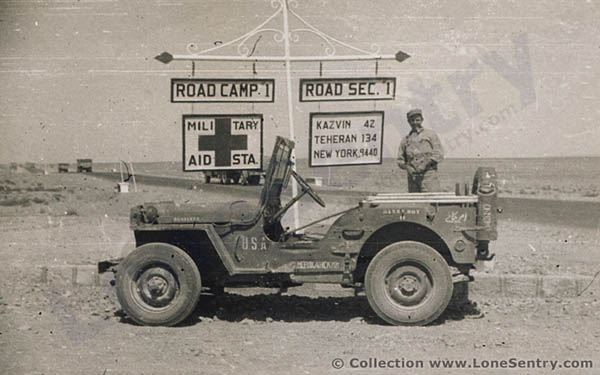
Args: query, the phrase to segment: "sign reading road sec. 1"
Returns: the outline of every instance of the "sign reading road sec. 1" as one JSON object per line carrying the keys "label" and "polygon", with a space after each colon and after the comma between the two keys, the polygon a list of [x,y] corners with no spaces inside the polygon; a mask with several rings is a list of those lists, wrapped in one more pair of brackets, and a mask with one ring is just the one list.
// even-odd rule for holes
{"label": "sign reading road sec. 1", "polygon": [[233,115],[191,115],[183,115],[183,171],[222,170],[232,169],[241,170],[262,170],[263,138],[263,118],[261,114]]}
{"label": "sign reading road sec. 1", "polygon": [[171,79],[171,103],[178,103],[222,102],[274,102],[274,79],[177,79]]}
{"label": "sign reading road sec. 1", "polygon": [[375,77],[373,78],[350,78],[328,79],[319,78],[317,79],[300,79],[300,101],[304,102],[327,101],[346,101],[369,100],[392,100],[395,98],[396,78]]}
{"label": "sign reading road sec. 1", "polygon": [[382,164],[382,147],[384,111],[373,111],[371,112],[312,113],[310,115],[310,130],[309,157],[310,167],[367,164]]}

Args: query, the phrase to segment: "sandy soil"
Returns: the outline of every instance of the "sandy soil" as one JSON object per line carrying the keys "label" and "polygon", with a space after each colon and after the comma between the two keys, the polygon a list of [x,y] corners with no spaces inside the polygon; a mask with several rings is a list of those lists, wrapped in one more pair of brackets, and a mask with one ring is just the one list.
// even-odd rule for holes
{"label": "sandy soil", "polygon": [[[345,373],[332,367],[332,361],[337,358],[344,360],[346,372],[352,359],[424,360],[424,367],[415,373],[453,373],[448,370],[432,369],[427,361],[442,358],[467,360],[473,366],[486,366],[484,361],[517,359],[566,360],[597,360],[600,347],[600,302],[599,298],[510,300],[490,296],[476,301],[485,314],[480,320],[460,311],[448,311],[433,325],[419,328],[391,327],[382,324],[370,309],[364,296],[348,297],[331,288],[300,288],[283,295],[274,294],[272,290],[232,290],[220,297],[204,296],[194,314],[181,326],[173,328],[151,328],[135,326],[122,317],[112,289],[103,277],[103,288],[75,287],[54,281],[49,284],[40,283],[36,267],[69,264],[94,264],[99,260],[124,255],[133,248],[133,237],[128,227],[128,207],[145,201],[174,199],[179,202],[256,197],[260,187],[247,187],[193,184],[186,189],[139,184],[138,193],[118,194],[114,182],[89,175],[72,173],[43,175],[5,173],[0,176],[0,261],[7,266],[0,279],[0,372],[9,374],[66,373],[208,373]],[[498,256],[486,271],[497,273],[575,274],[592,275],[600,269],[599,229],[548,223],[528,222],[505,216],[499,226],[499,238],[492,249]],[[328,205],[318,217],[352,205],[356,198],[322,191]],[[472,373],[549,373],[548,363],[546,369],[507,369],[471,368]],[[302,206],[303,221],[312,219],[314,205],[307,200]],[[399,373],[390,369],[363,369],[354,373]],[[595,373],[597,369],[563,370],[553,373]]]}

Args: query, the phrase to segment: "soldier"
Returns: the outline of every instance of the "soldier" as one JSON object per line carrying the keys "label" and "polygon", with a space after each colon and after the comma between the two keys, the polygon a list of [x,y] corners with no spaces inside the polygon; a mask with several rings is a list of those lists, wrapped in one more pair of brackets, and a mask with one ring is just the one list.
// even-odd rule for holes
{"label": "soldier", "polygon": [[441,191],[440,184],[437,173],[438,164],[443,160],[443,150],[437,134],[433,131],[422,127],[423,117],[421,109],[412,109],[407,114],[407,120],[411,127],[409,134],[402,139],[398,152],[397,163],[400,168],[407,171],[408,183],[408,188],[409,192],[437,192]]}

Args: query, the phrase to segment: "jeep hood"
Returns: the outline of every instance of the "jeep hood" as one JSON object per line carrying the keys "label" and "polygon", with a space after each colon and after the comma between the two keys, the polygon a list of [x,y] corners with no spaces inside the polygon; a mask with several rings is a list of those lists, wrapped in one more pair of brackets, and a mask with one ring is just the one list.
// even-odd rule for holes
{"label": "jeep hood", "polygon": [[223,203],[181,204],[170,201],[168,202],[151,202],[131,208],[131,221],[133,226],[138,223],[151,224],[184,224],[207,223],[218,223],[223,224],[233,222],[241,222],[250,220],[255,216],[258,211],[258,206],[250,204],[245,201],[236,201]]}

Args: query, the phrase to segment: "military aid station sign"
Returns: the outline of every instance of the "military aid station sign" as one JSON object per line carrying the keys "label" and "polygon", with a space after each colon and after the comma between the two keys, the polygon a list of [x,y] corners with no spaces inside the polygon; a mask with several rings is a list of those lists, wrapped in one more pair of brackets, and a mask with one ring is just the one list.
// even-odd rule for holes
{"label": "military aid station sign", "polygon": [[363,164],[382,164],[383,127],[384,111],[373,111],[370,112],[310,113],[310,123],[309,162],[310,167],[354,165]]}
{"label": "military aid station sign", "polygon": [[392,100],[395,98],[396,78],[374,77],[372,78],[352,78],[324,79],[320,78],[300,80],[300,102],[329,101],[346,101],[369,100]]}
{"label": "military aid station sign", "polygon": [[176,78],[171,80],[171,103],[178,103],[227,102],[274,102],[274,79],[188,79]]}
{"label": "military aid station sign", "polygon": [[183,171],[224,170],[232,169],[239,170],[262,170],[263,138],[263,118],[261,114],[208,115],[183,114]]}

